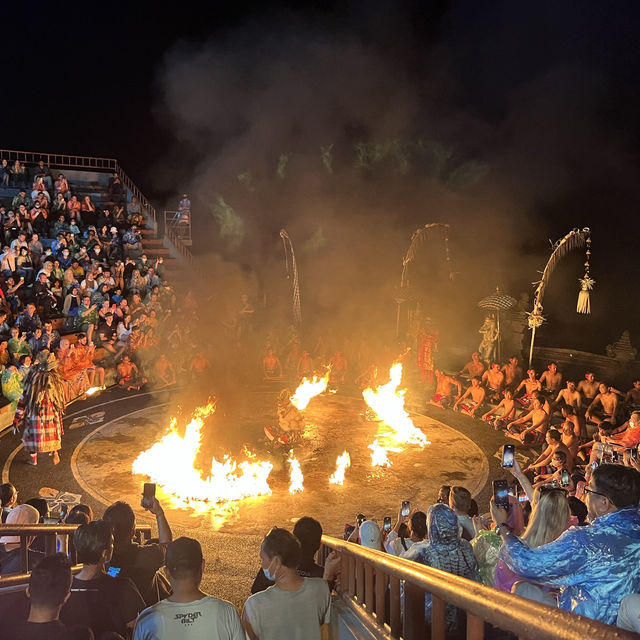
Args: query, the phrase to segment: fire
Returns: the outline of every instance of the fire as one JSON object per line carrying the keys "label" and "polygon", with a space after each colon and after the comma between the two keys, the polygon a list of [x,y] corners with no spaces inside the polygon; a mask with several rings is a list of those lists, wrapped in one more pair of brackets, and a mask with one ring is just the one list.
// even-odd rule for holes
{"label": "fire", "polygon": [[[370,454],[373,466],[380,466],[387,467],[391,466],[392,462],[388,459],[388,452],[390,449],[380,445],[377,440],[375,441],[367,447],[373,452]],[[400,449],[393,449],[397,451]]]}
{"label": "fire", "polygon": [[335,472],[331,475],[329,480],[330,484],[344,485],[345,470],[351,466],[351,461],[349,453],[346,450],[337,458],[336,463],[337,467]]}
{"label": "fire", "polygon": [[132,466],[132,473],[146,475],[172,497],[176,506],[190,505],[200,509],[209,508],[209,505],[234,501],[249,497],[272,494],[267,480],[273,467],[270,462],[257,460],[255,456],[249,452],[245,452],[247,460],[240,462],[228,455],[219,460],[212,458],[210,470],[205,477],[194,465],[200,447],[201,433],[205,417],[215,412],[215,401],[210,401],[206,406],[197,408],[182,437],[176,430],[176,418],[172,419],[169,433],[137,457]]}
{"label": "fire", "polygon": [[86,396],[91,396],[98,392],[99,391],[103,390],[104,387],[99,387],[93,386],[95,387],[91,387],[85,391]]}
{"label": "fire", "polygon": [[290,481],[289,492],[293,494],[301,492],[304,490],[303,477],[299,461],[293,456],[293,451],[291,449],[288,460],[290,467]]}
{"label": "fire", "polygon": [[371,457],[373,466],[389,466],[391,462],[388,457],[388,451],[402,451],[403,445],[412,444],[422,447],[430,443],[423,432],[415,426],[405,408],[405,399],[406,389],[399,389],[402,379],[403,368],[401,363],[394,363],[389,371],[390,379],[388,383],[378,386],[375,390],[369,387],[362,392],[365,402],[381,422],[380,430],[373,444],[368,446],[372,450]]}
{"label": "fire", "polygon": [[325,375],[321,377],[314,375],[312,379],[304,378],[290,399],[293,405],[300,410],[304,410],[307,406],[312,398],[322,393],[327,389],[329,378],[330,369],[327,369]]}

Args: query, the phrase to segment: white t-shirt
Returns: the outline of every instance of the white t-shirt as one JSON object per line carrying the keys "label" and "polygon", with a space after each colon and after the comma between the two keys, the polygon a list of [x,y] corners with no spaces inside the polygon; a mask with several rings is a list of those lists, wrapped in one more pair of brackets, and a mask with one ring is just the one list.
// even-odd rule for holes
{"label": "white t-shirt", "polygon": [[245,603],[244,615],[260,640],[321,640],[321,624],[329,624],[330,618],[331,597],[327,582],[320,578],[305,578],[302,586],[296,591],[283,590],[274,585],[261,592],[252,595]]}
{"label": "white t-shirt", "polygon": [[136,621],[134,632],[134,640],[171,640],[179,638],[186,640],[247,640],[237,610],[231,603],[211,596],[207,596],[199,600],[188,603],[179,603],[163,600],[141,612]]}

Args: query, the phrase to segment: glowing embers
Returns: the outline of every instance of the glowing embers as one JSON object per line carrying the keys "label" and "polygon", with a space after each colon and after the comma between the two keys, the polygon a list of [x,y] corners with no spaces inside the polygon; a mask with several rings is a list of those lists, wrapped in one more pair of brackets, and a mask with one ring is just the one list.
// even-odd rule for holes
{"label": "glowing embers", "polygon": [[268,479],[273,467],[271,462],[258,460],[254,454],[245,449],[244,454],[245,460],[239,461],[227,454],[220,461],[212,456],[210,470],[204,473],[194,466],[199,450],[204,419],[215,412],[215,402],[210,403],[195,410],[183,436],[176,431],[176,419],[172,419],[169,433],[137,457],[132,466],[132,473],[146,475],[163,489],[165,493],[170,495],[174,506],[189,506],[199,510],[206,510],[213,504],[218,504],[250,497],[271,494]]}
{"label": "glowing embers", "polygon": [[304,378],[290,399],[293,405],[299,410],[304,410],[308,405],[312,398],[324,392],[327,388],[329,380],[330,369],[327,369],[326,373],[321,377],[314,375],[312,379]]}
{"label": "glowing embers", "polygon": [[85,392],[86,396],[91,396],[100,391],[105,389],[107,387],[101,387],[96,386],[88,388]]}
{"label": "glowing embers", "polygon": [[293,456],[293,450],[290,450],[288,461],[290,468],[290,480],[289,493],[293,494],[302,492],[304,490],[303,477],[299,461]]}
{"label": "glowing embers", "polygon": [[402,380],[402,363],[394,363],[390,369],[390,379],[388,383],[379,386],[375,389],[367,388],[362,392],[364,400],[380,422],[379,428],[373,443],[368,447],[371,451],[372,466],[388,466],[392,464],[388,456],[388,452],[398,452],[404,450],[407,445],[416,445],[420,447],[430,444],[423,432],[415,426],[404,407],[406,389],[398,389]]}
{"label": "glowing embers", "polygon": [[336,471],[331,475],[329,479],[329,483],[331,484],[344,485],[345,472],[351,465],[351,461],[349,453],[345,450],[336,460]]}

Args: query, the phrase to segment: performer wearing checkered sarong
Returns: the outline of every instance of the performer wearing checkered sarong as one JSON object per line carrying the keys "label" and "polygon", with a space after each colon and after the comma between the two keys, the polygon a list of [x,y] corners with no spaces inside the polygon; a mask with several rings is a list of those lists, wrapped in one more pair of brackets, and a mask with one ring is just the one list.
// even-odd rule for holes
{"label": "performer wearing checkered sarong", "polygon": [[58,464],[63,430],[63,415],[65,404],[64,384],[57,370],[57,361],[54,355],[45,350],[38,354],[37,361],[32,367],[25,379],[23,393],[19,400],[14,419],[14,432],[21,433],[24,448],[30,455],[30,464],[37,465],[37,454],[47,452],[52,455],[54,464]]}

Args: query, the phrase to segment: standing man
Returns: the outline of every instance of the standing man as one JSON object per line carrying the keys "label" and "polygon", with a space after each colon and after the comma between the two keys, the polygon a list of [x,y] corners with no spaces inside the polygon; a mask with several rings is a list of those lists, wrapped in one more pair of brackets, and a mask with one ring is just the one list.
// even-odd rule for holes
{"label": "standing man", "polygon": [[205,563],[200,545],[197,540],[185,537],[181,537],[167,545],[165,567],[173,592],[171,596],[144,610],[137,619],[134,631],[134,640],[172,640],[177,637],[186,640],[198,640],[205,638],[212,640],[245,640],[245,635],[238,613],[232,604],[209,595],[200,589]]}
{"label": "standing man", "polygon": [[320,578],[309,578],[298,576],[297,571],[301,556],[300,545],[294,535],[285,529],[274,527],[264,538],[260,551],[261,566],[266,577],[275,582],[274,586],[251,596],[245,604],[242,621],[250,640],[324,640],[329,637],[329,631],[331,598],[327,582]]}

